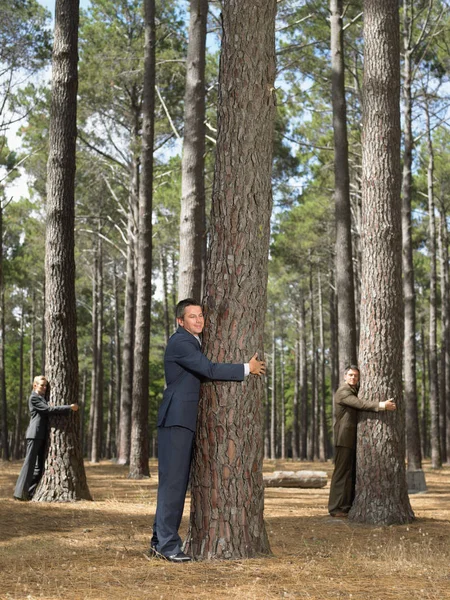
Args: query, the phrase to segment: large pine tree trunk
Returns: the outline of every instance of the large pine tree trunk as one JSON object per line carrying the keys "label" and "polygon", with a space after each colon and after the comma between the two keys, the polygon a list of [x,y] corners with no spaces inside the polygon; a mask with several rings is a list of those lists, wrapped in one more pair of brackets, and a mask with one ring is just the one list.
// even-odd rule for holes
{"label": "large pine tree trunk", "polygon": [[[49,145],[45,271],[46,275],[46,356],[47,374],[50,385],[50,402],[58,405],[78,403],[78,361],[76,319],[74,238],[74,218],[75,214],[74,187],[75,173],[78,37],[79,4],[71,0],[57,0],[55,8],[55,25],[52,70],[52,86]],[[69,416],[62,416],[50,419],[50,443],[43,476],[32,501],[71,501],[83,499],[91,499],[85,475],[79,433],[79,415],[74,413]]]}
{"label": "large pine tree trunk", "polygon": [[355,303],[351,230],[350,182],[349,171],[345,86],[345,71],[342,17],[343,11],[343,0],[330,0],[330,8],[332,75],[332,93],[333,115],[334,144],[335,192],[336,246],[336,284],[339,318],[338,322],[339,350],[339,372],[343,373],[346,367],[352,364],[356,364],[356,336]]}
{"label": "large pine tree trunk", "polygon": [[129,477],[135,479],[149,476],[148,420],[149,404],[149,363],[150,341],[150,321],[152,286],[152,201],[154,122],[155,86],[155,0],[144,0],[145,39],[144,58],[143,111],[143,122],[141,164],[141,178],[139,200],[138,243],[138,271],[136,310],[136,323],[134,357],[133,386],[132,421]]}
{"label": "large pine tree trunk", "polygon": [[406,446],[408,469],[413,470],[421,469],[421,456],[416,377],[416,357],[415,334],[416,336],[414,273],[411,225],[412,163],[413,144],[412,123],[412,96],[411,92],[412,76],[411,70],[412,66],[410,42],[411,36],[408,6],[404,6],[403,21],[404,47],[403,118],[404,140],[402,194],[403,293],[404,297],[404,383],[406,426]]}
{"label": "large pine tree trunk", "polygon": [[[213,361],[247,361],[256,349],[262,355],[266,299],[270,218],[272,206],[271,179],[274,116],[275,34],[276,0],[226,0],[223,4],[223,32],[219,79],[218,134],[211,221],[211,245],[208,262],[206,286],[206,319],[204,341],[206,353]],[[263,518],[264,492],[262,473],[263,447],[263,378],[251,376],[243,382],[210,383],[203,386],[202,391],[192,472],[192,501],[188,544],[194,557],[242,558],[268,553],[270,549]]]}
{"label": "large pine tree trunk", "polygon": [[400,189],[401,181],[400,156],[400,114],[399,105],[400,87],[399,8],[389,0],[364,0],[364,82],[362,200],[362,265],[360,361],[362,381],[360,395],[365,398],[381,401],[393,397],[398,405],[396,413],[360,413],[358,426],[356,496],[348,518],[354,521],[377,524],[409,523],[414,517],[408,498],[405,467],[404,410],[402,390],[403,303],[402,298]]}
{"label": "large pine tree trunk", "polygon": [[205,260],[206,238],[204,170],[205,138],[205,66],[206,30],[208,10],[208,0],[190,0],[190,13],[189,36],[186,63],[186,82],[184,106],[184,129],[182,163],[182,195],[180,217],[179,283],[178,294],[180,299],[189,298],[201,300],[203,288],[202,281]]}

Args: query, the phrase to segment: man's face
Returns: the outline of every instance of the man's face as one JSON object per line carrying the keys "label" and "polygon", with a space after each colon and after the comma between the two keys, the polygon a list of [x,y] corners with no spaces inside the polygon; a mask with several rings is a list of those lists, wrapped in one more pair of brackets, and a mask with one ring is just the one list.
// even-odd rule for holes
{"label": "man's face", "polygon": [[189,332],[194,335],[199,335],[202,333],[204,325],[204,318],[201,307],[193,305],[188,305],[185,309],[183,317],[177,319],[178,324],[183,327]]}
{"label": "man's face", "polygon": [[40,378],[36,381],[35,381],[33,385],[34,389],[39,395],[44,396],[46,391],[47,385],[47,380],[44,378]]}
{"label": "man's face", "polygon": [[358,370],[350,369],[349,369],[346,374],[344,378],[345,381],[348,385],[355,386],[357,385],[359,381],[360,375]]}

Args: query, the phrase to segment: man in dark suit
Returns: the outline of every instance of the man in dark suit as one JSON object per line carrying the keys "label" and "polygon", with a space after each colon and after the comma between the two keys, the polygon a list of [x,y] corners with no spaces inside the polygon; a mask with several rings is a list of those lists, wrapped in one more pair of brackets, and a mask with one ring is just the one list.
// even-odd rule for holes
{"label": "man in dark suit", "polygon": [[27,447],[25,459],[17,481],[14,493],[14,498],[18,500],[30,500],[34,494],[36,488],[42,476],[44,467],[45,453],[45,449],[48,432],[48,417],[50,413],[68,414],[79,409],[77,404],[58,406],[50,406],[46,398],[46,393],[48,382],[44,376],[36,376],[33,383],[33,389],[29,399],[29,407],[31,415],[30,422],[26,434]]}
{"label": "man in dark suit", "polygon": [[176,310],[176,316],[179,327],[171,337],[167,346],[164,359],[165,375],[167,387],[163,395],[163,400],[158,413],[158,470],[159,478],[156,515],[150,553],[161,555],[171,562],[187,562],[192,559],[181,551],[181,540],[178,531],[182,516],[189,476],[193,442],[196,426],[201,380],[217,380],[242,381],[250,373],[257,375],[265,373],[265,363],[257,359],[256,353],[247,364],[233,364],[211,363],[201,351],[201,342],[199,336],[203,332],[204,320],[201,307],[196,300],[188,298],[178,303]]}
{"label": "man in dark suit", "polygon": [[344,382],[337,390],[334,397],[335,411],[335,423],[334,427],[335,439],[335,466],[330,487],[328,509],[331,516],[343,518],[347,517],[354,499],[355,491],[355,471],[356,449],[357,417],[358,410],[373,411],[395,410],[396,406],[392,399],[382,402],[360,399],[357,395],[359,387],[360,372],[358,366],[352,365],[345,370]]}

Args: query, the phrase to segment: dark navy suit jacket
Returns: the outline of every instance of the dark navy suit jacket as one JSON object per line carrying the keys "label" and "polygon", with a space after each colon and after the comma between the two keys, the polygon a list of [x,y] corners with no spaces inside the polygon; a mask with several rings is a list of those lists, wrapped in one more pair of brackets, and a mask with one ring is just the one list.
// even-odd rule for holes
{"label": "dark navy suit jacket", "polygon": [[190,333],[180,326],[169,340],[166,350],[164,359],[165,375],[167,387],[164,392],[163,399],[158,412],[158,427],[182,426],[195,432],[196,427],[197,413],[201,382],[206,379],[211,380],[244,381],[244,364],[232,364],[214,363],[208,360],[202,352],[198,340]]}
{"label": "dark navy suit jacket", "polygon": [[33,390],[29,399],[29,407],[31,415],[30,422],[26,432],[26,439],[46,439],[48,426],[48,417],[50,413],[66,414],[70,414],[71,410],[71,405],[55,406],[50,406],[46,399]]}

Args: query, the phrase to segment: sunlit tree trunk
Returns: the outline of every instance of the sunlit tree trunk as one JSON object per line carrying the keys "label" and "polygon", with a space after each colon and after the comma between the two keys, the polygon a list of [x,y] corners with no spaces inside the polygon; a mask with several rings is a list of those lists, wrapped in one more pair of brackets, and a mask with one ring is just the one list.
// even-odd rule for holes
{"label": "sunlit tree trunk", "polygon": [[203,279],[206,245],[204,166],[205,144],[205,80],[206,30],[208,11],[208,0],[190,0],[190,12],[189,35],[186,62],[186,83],[184,105],[184,129],[182,163],[182,194],[180,218],[179,291],[179,300],[190,297],[201,301],[203,289]]}
{"label": "sunlit tree trunk", "polygon": [[141,179],[139,199],[139,207],[137,265],[136,323],[134,356],[132,422],[129,477],[136,479],[149,476],[148,420],[149,404],[149,363],[150,341],[150,321],[152,284],[152,201],[155,83],[155,0],[144,0],[145,39],[144,52],[143,115],[143,124],[141,162]]}
{"label": "sunlit tree trunk", "polygon": [[[263,327],[266,308],[268,256],[272,202],[271,181],[274,117],[275,35],[276,0],[226,0],[222,5],[223,31],[219,78],[218,133],[211,220],[211,245],[208,258],[205,301],[206,315],[204,342],[206,354],[214,361],[247,361],[256,349],[263,356]],[[262,473],[263,447],[263,378],[250,376],[243,383],[235,382],[212,383],[203,386],[202,391],[192,472],[192,499],[188,547],[194,557],[241,558],[267,554],[270,550],[263,518],[264,492]]]}
{"label": "sunlit tree trunk", "polygon": [[335,206],[336,228],[336,286],[339,317],[338,324],[339,348],[339,370],[342,374],[349,364],[356,364],[356,337],[355,304],[351,227],[350,185],[348,153],[347,126],[345,87],[345,70],[342,16],[344,0],[330,0],[332,83],[333,126],[334,134]]}
{"label": "sunlit tree trunk", "polygon": [[[56,0],[52,74],[48,169],[48,176],[45,267],[46,279],[46,356],[47,374],[50,385],[50,402],[59,405],[77,403],[79,383],[76,320],[74,235],[75,204],[74,199],[76,132],[78,36],[79,3],[72,0]],[[43,476],[36,490],[33,501],[71,501],[91,498],[86,479],[81,448],[79,414],[50,418],[50,443]]]}
{"label": "sunlit tree trunk", "polygon": [[357,451],[356,496],[349,514],[350,520],[381,525],[410,522],[414,517],[408,498],[405,466],[404,407],[402,393],[403,302],[402,296],[400,191],[401,185],[400,150],[400,72],[399,7],[389,0],[364,0],[364,91],[362,177],[362,226],[361,230],[362,256],[360,359],[361,375],[360,397],[381,401],[393,397],[397,404],[397,412],[359,413]]}

